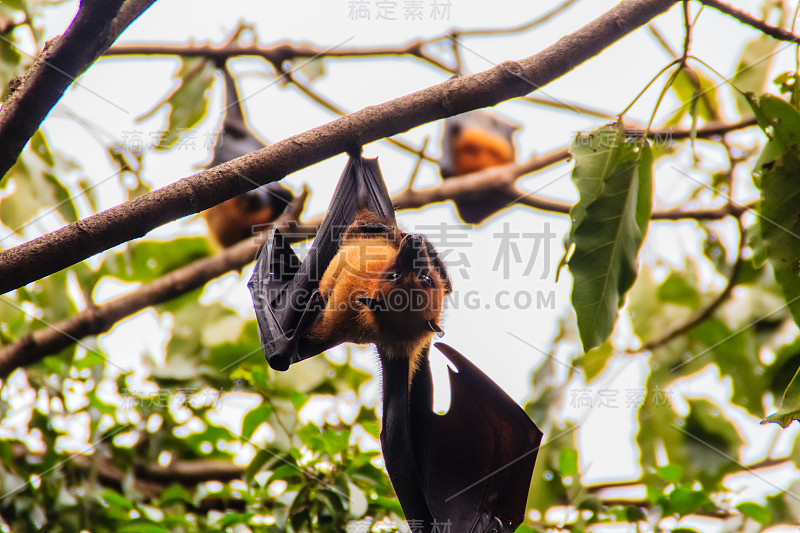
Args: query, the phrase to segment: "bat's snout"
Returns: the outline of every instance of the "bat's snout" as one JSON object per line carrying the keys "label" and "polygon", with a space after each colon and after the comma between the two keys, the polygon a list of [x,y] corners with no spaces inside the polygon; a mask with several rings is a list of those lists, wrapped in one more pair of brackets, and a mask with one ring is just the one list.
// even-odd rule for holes
{"label": "bat's snout", "polygon": [[427,253],[427,248],[424,239],[418,235],[408,234],[402,240],[398,254],[397,261],[398,271],[405,273],[412,273],[418,278],[426,274],[430,269],[430,260]]}

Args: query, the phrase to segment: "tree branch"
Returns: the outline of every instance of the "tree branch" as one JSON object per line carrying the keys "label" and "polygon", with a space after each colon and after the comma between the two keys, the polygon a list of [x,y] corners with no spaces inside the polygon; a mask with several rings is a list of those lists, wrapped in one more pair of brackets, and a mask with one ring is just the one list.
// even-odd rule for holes
{"label": "tree branch", "polygon": [[8,92],[0,110],[0,182],[14,164],[25,145],[69,85],[89,67],[117,38],[128,25],[156,0],[82,0],[76,15],[64,34],[47,42],[38,58],[24,76],[11,81]]}
{"label": "tree branch", "polygon": [[[309,87],[296,79],[291,72],[283,71],[283,76],[307,97],[324,108],[340,116],[345,116],[348,114],[344,110]],[[416,155],[420,158],[437,164],[437,160],[427,155],[424,150],[420,150],[415,148],[406,142],[396,138],[388,137],[384,139],[391,144],[405,151]]]}
{"label": "tree branch", "polygon": [[668,343],[677,337],[691,330],[709,318],[728,298],[737,283],[743,260],[742,254],[746,244],[746,231],[739,218],[740,240],[736,259],[732,267],[730,275],[725,287],[720,293],[712,302],[681,325],[668,332],[662,336],[647,342],[640,348],[632,351],[639,352],[652,350]]}
{"label": "tree branch", "polygon": [[541,52],[522,61],[507,61],[490,70],[469,76],[452,78],[438,85],[378,105],[367,107],[348,116],[276,143],[263,149],[194,175],[72,224],[24,244],[0,253],[0,294],[62,269],[113,246],[142,236],[152,229],[170,221],[201,211],[263,184],[276,181],[291,173],[343,152],[359,150],[364,144],[408,130],[419,125],[478,108],[492,106],[509,99],[527,94],[562,76],[624,36],[670,8],[678,0],[625,0],[605,14]]}
{"label": "tree branch", "polygon": [[[468,36],[481,36],[504,35],[523,32],[546,22],[569,8],[579,0],[566,0],[559,5],[533,20],[518,26],[508,28],[496,29],[454,30],[450,31],[450,36],[457,38]],[[430,44],[444,40],[449,37],[438,37],[427,41],[423,44]]]}
{"label": "tree branch", "polygon": [[220,64],[230,57],[247,56],[260,57],[272,64],[278,73],[284,70],[282,66],[285,61],[303,58],[397,56],[409,55],[423,60],[449,73],[454,72],[451,68],[424,51],[424,43],[416,41],[398,47],[358,48],[335,47],[331,48],[320,48],[307,44],[283,43],[268,47],[257,45],[241,45],[232,43],[221,46],[201,45],[134,44],[113,46],[104,53],[105,57],[137,55],[162,55],[182,57],[205,57]]}
{"label": "tree branch", "polygon": [[800,42],[800,36],[782,28],[770,25],[764,21],[759,19],[724,2],[717,0],[697,0],[702,4],[716,9],[723,13],[728,15],[743,23],[752,27],[778,40],[797,43]]}
{"label": "tree branch", "polygon": [[[98,306],[91,307],[57,323],[38,330],[7,346],[0,348],[0,380],[17,368],[35,363],[44,357],[59,352],[85,337],[105,333],[118,321],[147,307],[160,304],[200,287],[209,281],[230,271],[239,270],[254,260],[263,243],[263,235],[256,235],[254,239],[241,242],[215,256],[198,260],[191,264],[173,271],[154,281],[140,286],[132,292]],[[570,153],[565,148],[523,162],[490,168],[454,179],[444,181],[438,186],[421,189],[406,188],[391,198],[396,209],[415,209],[431,204],[489,192],[505,192],[509,198],[509,205],[519,204],[546,211],[567,214],[571,208],[569,204],[541,198],[517,189],[513,183],[520,177],[567,159]],[[322,214],[299,225],[288,222],[298,219],[307,192],[303,192],[276,224],[291,243],[312,238],[323,220]],[[671,210],[652,213],[653,220],[673,220],[686,219],[709,220],[739,215],[750,207],[730,204],[717,208],[689,211]],[[722,128],[713,124],[708,131],[716,135]],[[675,135],[683,137],[684,130],[676,130]],[[741,122],[728,127],[741,127]]]}

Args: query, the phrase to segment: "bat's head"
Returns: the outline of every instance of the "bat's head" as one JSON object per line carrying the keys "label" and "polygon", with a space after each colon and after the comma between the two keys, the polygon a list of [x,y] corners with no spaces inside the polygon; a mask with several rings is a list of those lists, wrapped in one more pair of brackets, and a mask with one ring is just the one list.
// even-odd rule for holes
{"label": "bat's head", "polygon": [[405,234],[394,251],[369,285],[369,293],[356,299],[366,309],[362,312],[375,330],[376,342],[383,353],[392,351],[392,347],[397,347],[401,352],[416,354],[431,338],[434,333],[443,333],[440,326],[445,295],[449,290],[449,283],[440,261],[429,254],[430,244],[422,235]]}
{"label": "bat's head", "polygon": [[442,146],[443,156],[440,164],[443,177],[459,176],[491,167],[514,162],[515,156],[513,133],[519,128],[498,116],[482,110],[477,110],[446,119]]}
{"label": "bat's head", "polygon": [[292,192],[278,183],[270,183],[236,197],[204,211],[204,217],[215,239],[222,247],[227,248],[246,238],[250,237],[259,231],[264,229],[265,225],[273,221],[284,212],[293,198]]}
{"label": "bat's head", "polygon": [[339,251],[328,267],[319,285],[319,290],[326,303],[326,310],[317,320],[307,336],[315,346],[331,347],[342,342],[376,343],[383,353],[414,355],[420,353],[434,333],[442,333],[440,328],[444,297],[450,290],[450,282],[443,263],[430,242],[424,236],[407,234],[399,230],[393,220],[384,220],[374,213],[364,211],[359,213],[344,234]]}

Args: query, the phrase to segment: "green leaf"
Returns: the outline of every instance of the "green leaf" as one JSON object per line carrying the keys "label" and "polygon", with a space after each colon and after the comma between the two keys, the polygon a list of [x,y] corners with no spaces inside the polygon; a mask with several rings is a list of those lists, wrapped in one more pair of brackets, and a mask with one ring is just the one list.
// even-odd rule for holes
{"label": "green leaf", "polygon": [[776,412],[770,415],[761,421],[761,424],[771,423],[776,423],[785,428],[789,426],[793,420],[800,420],[800,370],[799,368],[784,392],[780,409]]}
{"label": "green leaf", "polygon": [[599,346],[588,351],[582,357],[575,359],[575,365],[583,369],[586,375],[586,380],[590,381],[602,373],[614,353],[612,345],[607,342]]}
{"label": "green leaf", "polygon": [[676,483],[680,481],[683,475],[683,469],[679,465],[671,464],[660,467],[656,469],[656,474],[664,480],[672,483]]}
{"label": "green leaf", "polygon": [[142,519],[143,520],[133,520],[128,524],[117,529],[117,533],[169,533],[169,530],[151,521]]}
{"label": "green leaf", "polygon": [[309,398],[305,395],[296,391],[292,391],[290,394],[290,398],[291,402],[296,410],[300,411],[305,404]]}
{"label": "green leaf", "polygon": [[774,523],[797,523],[800,519],[800,515],[795,496],[800,488],[800,482],[795,481],[785,490],[772,495],[767,495],[765,499],[768,510]]}
{"label": "green leaf", "polygon": [[597,496],[593,494],[589,494],[581,500],[577,507],[578,509],[583,510],[588,510],[592,512],[595,516],[599,515],[603,510],[603,503]]}
{"label": "green leaf", "polygon": [[86,368],[90,368],[95,366],[104,365],[107,359],[100,352],[94,351],[90,351],[85,353],[83,357],[74,361],[74,365],[76,369],[81,370]]}
{"label": "green leaf", "polygon": [[255,513],[229,513],[219,519],[218,523],[221,527],[225,527],[237,524],[248,524]]}
{"label": "green leaf", "polygon": [[202,58],[181,58],[181,67],[176,75],[178,85],[169,96],[152,110],[139,119],[143,120],[153,114],[165,105],[169,106],[168,130],[164,133],[157,147],[161,149],[169,148],[179,141],[188,148],[196,147],[197,143],[203,143],[204,139],[198,139],[190,135],[189,130],[198,124],[208,110],[208,95],[215,78],[215,69],[212,62]]}
{"label": "green leaf", "polygon": [[582,223],[585,216],[586,209],[601,193],[605,184],[602,178],[614,167],[617,154],[617,148],[624,143],[624,132],[617,125],[607,125],[587,135],[578,134],[573,142],[570,152],[575,160],[575,164],[571,176],[580,196],[579,200],[570,210],[571,227],[565,246],[565,256],[561,262],[565,263],[570,250],[570,246],[574,239],[575,232]]}
{"label": "green leaf", "polygon": [[259,449],[248,466],[245,473],[245,477],[248,481],[252,481],[255,475],[260,472],[262,467],[275,457],[275,453],[267,449]]}
{"label": "green leaf", "polygon": [[764,376],[766,383],[767,391],[771,392],[775,398],[782,397],[793,377],[800,366],[800,337],[794,339],[789,343],[781,346],[775,349],[775,360],[765,369]]}
{"label": "green leaf", "polygon": [[688,334],[693,343],[689,352],[700,363],[704,357],[711,356],[722,374],[730,376],[733,383],[733,402],[743,407],[755,416],[760,416],[762,412],[761,402],[764,386],[764,376],[754,371],[760,365],[753,328],[739,328],[734,330],[717,317],[712,317],[695,326]]}
{"label": "green leaf", "polygon": [[13,34],[3,34],[0,40],[0,80],[3,80],[0,84],[0,102],[4,99],[9,81],[15,77],[23,74],[25,69],[22,64],[23,62],[23,57],[13,39],[8,39]]}
{"label": "green leaf", "polygon": [[[571,211],[572,224],[570,240],[575,250],[567,263],[573,277],[572,304],[577,316],[581,340],[585,351],[603,343],[611,334],[626,292],[630,289],[636,277],[638,252],[647,230],[651,209],[651,189],[652,155],[648,145],[640,139],[622,142],[623,131],[619,125],[617,137],[604,136],[614,141],[593,148],[593,155],[584,154],[576,155],[576,168],[572,175],[577,184],[589,182],[593,178],[597,191],[591,190],[591,202],[584,206],[584,197]],[[603,165],[592,165],[589,171],[581,165],[583,159],[592,161],[594,156]],[[591,144],[594,140],[589,136],[586,142]],[[596,172],[593,177],[589,175],[590,171]],[[602,188],[596,186],[602,182]]]}
{"label": "green leaf", "polygon": [[104,261],[103,266],[106,271],[124,281],[133,281],[148,282],[159,278],[170,272],[197,260],[212,255],[212,249],[207,239],[202,237],[182,237],[167,241],[137,241],[128,244],[127,250],[123,253],[115,254]]}
{"label": "green leaf", "polygon": [[689,400],[690,412],[682,429],[685,436],[685,447],[690,458],[689,462],[694,468],[695,474],[700,482],[705,486],[712,486],[725,475],[738,469],[738,465],[735,461],[743,441],[734,424],[724,417],[720,409],[707,400]]}
{"label": "green leaf", "polygon": [[625,510],[625,513],[627,521],[633,523],[641,521],[646,520],[646,517],[644,513],[638,506],[628,505]]}
{"label": "green leaf", "polygon": [[658,299],[663,302],[690,307],[696,310],[700,305],[700,300],[696,286],[690,284],[687,279],[676,272],[671,272],[664,281],[658,288]]}
{"label": "green leaf", "polygon": [[133,509],[134,506],[132,502],[125,498],[121,495],[113,490],[108,489],[102,492],[102,496],[103,500],[110,505],[121,507],[125,509]]}
{"label": "green leaf", "polygon": [[[687,464],[689,460],[684,444],[685,436],[673,427],[678,416],[668,401],[659,401],[656,397],[656,390],[659,386],[656,377],[652,375],[646,383],[647,394],[642,402],[638,415],[638,430],[636,436],[636,442],[640,451],[640,461],[643,468],[647,470],[658,468],[660,455],[665,451],[670,464]],[[652,494],[653,498],[660,498],[664,496],[659,491],[658,495]],[[656,504],[656,500],[650,500]],[[665,372],[669,372],[668,368]]]}
{"label": "green leaf", "polygon": [[162,505],[167,505],[178,502],[188,503],[192,503],[192,498],[188,491],[183,487],[179,485],[171,485],[162,491],[160,495],[160,501]]}
{"label": "green leaf", "polygon": [[10,180],[6,179],[4,185],[14,183],[14,193],[2,199],[2,209],[0,209],[0,221],[18,235],[22,236],[28,224],[38,216],[43,209],[51,210],[55,209],[59,214],[66,215],[66,221],[74,221],[77,216],[75,207],[70,198],[68,190],[50,172],[51,168],[23,153],[9,172]]}
{"label": "green leaf", "polygon": [[578,457],[577,450],[568,448],[563,448],[559,457],[559,470],[562,476],[566,477],[575,475],[577,472],[577,461]]}
{"label": "green leaf", "polygon": [[701,74],[684,66],[676,76],[670,88],[674,92],[680,103],[679,107],[671,117],[666,121],[666,125],[673,126],[679,124],[687,112],[692,114],[693,127],[697,117],[707,120],[717,120],[719,117],[715,86],[715,83]]}
{"label": "green leaf", "polygon": [[713,227],[704,224],[701,229],[706,233],[706,237],[703,242],[703,253],[711,262],[717,271],[727,274],[729,268],[726,261],[727,252],[721,240]]}
{"label": "green leaf", "polygon": [[770,525],[772,518],[769,509],[760,505],[750,502],[742,502],[734,507],[746,516],[763,525]]}
{"label": "green leaf", "polygon": [[759,222],[769,261],[774,270],[775,278],[782,290],[795,322],[800,325],[800,111],[781,99],[770,95],[762,95],[757,102],[750,100],[760,125],[770,139],[764,148],[756,164],[755,171],[760,178],[761,198]]}
{"label": "green leaf", "polygon": [[678,487],[670,493],[668,499],[671,510],[681,516],[685,516],[693,513],[701,509],[715,508],[713,504],[706,493],[702,491],[689,489]]}
{"label": "green leaf", "polygon": [[[731,81],[735,87],[744,92],[762,93],[767,82],[774,53],[779,43],[774,38],[764,34],[760,34],[744,46],[735,74]],[[747,99],[738,92],[734,91],[736,105],[739,115],[748,115],[750,110]]]}
{"label": "green leaf", "polygon": [[250,410],[244,418],[242,428],[242,440],[249,440],[252,436],[255,430],[271,416],[272,412],[272,407],[268,404],[264,403],[254,409]]}

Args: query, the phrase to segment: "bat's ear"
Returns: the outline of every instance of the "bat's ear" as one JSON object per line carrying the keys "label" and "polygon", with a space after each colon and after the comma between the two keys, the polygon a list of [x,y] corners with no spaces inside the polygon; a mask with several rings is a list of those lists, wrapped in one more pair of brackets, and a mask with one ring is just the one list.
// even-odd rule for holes
{"label": "bat's ear", "polygon": [[514,531],[524,519],[528,491],[542,434],[521,408],[498,386],[456,350],[443,343],[435,343],[436,347],[453,363],[458,372],[450,371],[451,402],[449,411],[443,416],[430,412],[423,437],[412,432],[418,470],[424,494],[433,515],[439,522],[450,521],[453,531],[481,533]]}

